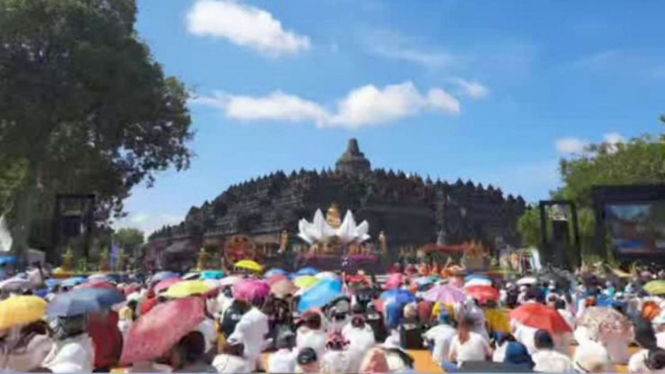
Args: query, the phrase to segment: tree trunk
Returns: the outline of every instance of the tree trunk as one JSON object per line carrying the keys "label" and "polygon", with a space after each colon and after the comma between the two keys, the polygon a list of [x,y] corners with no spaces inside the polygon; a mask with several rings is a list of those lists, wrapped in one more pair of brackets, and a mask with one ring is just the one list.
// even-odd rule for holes
{"label": "tree trunk", "polygon": [[23,269],[27,266],[29,245],[28,241],[31,227],[34,203],[36,198],[38,177],[39,170],[37,164],[33,159],[28,164],[28,170],[25,183],[23,188],[18,194],[15,207],[16,211],[15,221],[12,228],[13,242],[12,250],[18,261],[18,268]]}

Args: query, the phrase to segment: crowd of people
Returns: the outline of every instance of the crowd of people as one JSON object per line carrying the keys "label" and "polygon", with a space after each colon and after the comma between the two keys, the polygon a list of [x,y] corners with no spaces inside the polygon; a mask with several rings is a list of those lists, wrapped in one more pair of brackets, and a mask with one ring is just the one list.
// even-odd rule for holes
{"label": "crowd of people", "polygon": [[373,277],[309,270],[291,274],[282,271],[224,276],[221,272],[211,277],[160,272],[140,281],[136,279],[117,280],[105,274],[59,281],[30,273],[0,282],[4,300],[0,302],[0,367],[2,371],[79,373],[94,372],[343,373],[372,373],[405,372],[414,370],[413,350],[429,349],[432,360],[447,372],[488,370],[592,373],[615,372],[620,364],[632,373],[665,373],[665,307],[663,274],[642,273],[630,279],[592,274],[531,276],[510,280],[477,275],[430,276],[409,269],[391,274],[380,284]]}

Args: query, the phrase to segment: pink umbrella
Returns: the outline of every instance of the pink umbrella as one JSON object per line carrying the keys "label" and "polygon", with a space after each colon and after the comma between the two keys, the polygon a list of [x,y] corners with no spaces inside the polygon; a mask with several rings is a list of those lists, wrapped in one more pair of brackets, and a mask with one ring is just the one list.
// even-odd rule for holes
{"label": "pink umbrella", "polygon": [[180,278],[170,278],[161,281],[154,286],[154,290],[157,294],[158,293],[165,291],[172,286],[177,283],[181,282],[183,280]]}
{"label": "pink umbrella", "polygon": [[283,280],[288,280],[288,279],[285,275],[281,274],[279,274],[268,278],[264,281],[269,285],[271,286],[274,284],[279,282]]}
{"label": "pink umbrella", "polygon": [[405,279],[404,275],[403,275],[399,273],[394,273],[389,275],[389,277],[384,287],[387,290],[396,289],[400,287],[404,281]]}
{"label": "pink umbrella", "polygon": [[267,297],[270,294],[271,290],[270,286],[267,283],[260,280],[248,278],[238,281],[233,287],[233,292],[234,298],[242,300],[250,301]]}
{"label": "pink umbrella", "polygon": [[167,352],[185,336],[196,328],[205,318],[204,310],[205,306],[203,299],[196,297],[179,299],[157,304],[149,313],[141,316],[134,324],[129,331],[124,344],[120,362],[127,364],[142,361],[148,361],[162,356]]}
{"label": "pink umbrella", "polygon": [[426,292],[424,296],[425,300],[433,302],[438,302],[444,304],[453,304],[458,302],[462,302],[466,300],[467,296],[463,290],[457,287],[450,285],[444,285],[435,287]]}
{"label": "pink umbrella", "polygon": [[453,277],[449,278],[449,284],[453,286],[461,288],[464,287],[464,280],[460,277]]}

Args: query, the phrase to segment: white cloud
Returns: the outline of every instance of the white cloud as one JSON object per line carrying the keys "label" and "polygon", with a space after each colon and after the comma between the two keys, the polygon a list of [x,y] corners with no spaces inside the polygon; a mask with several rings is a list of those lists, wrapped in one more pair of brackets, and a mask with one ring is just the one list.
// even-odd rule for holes
{"label": "white cloud", "polygon": [[611,133],[606,133],[603,137],[604,142],[609,144],[611,145],[615,145],[619,143],[623,143],[627,140],[620,134],[615,132]]}
{"label": "white cloud", "polygon": [[570,137],[558,139],[555,142],[555,147],[558,152],[565,155],[579,154],[583,153],[585,149],[588,144],[587,142],[578,138]]}
{"label": "white cloud", "polygon": [[336,111],[330,112],[321,104],[279,91],[273,92],[266,96],[260,97],[243,96],[217,92],[214,96],[195,97],[190,103],[221,109],[226,117],[246,121],[262,121],[313,122],[319,127],[340,127],[354,129],[395,121],[430,111],[452,114],[460,114],[460,101],[442,89],[438,88],[430,89],[426,94],[419,91],[412,82],[400,83],[379,88],[373,85],[367,85],[350,91],[347,96],[337,102]]}
{"label": "white cloud", "polygon": [[450,54],[441,52],[418,50],[400,47],[374,47],[373,52],[384,57],[401,60],[414,63],[428,67],[437,69],[450,66],[455,60],[454,56]]}
{"label": "white cloud", "polygon": [[296,53],[310,48],[310,42],[309,38],[284,29],[280,21],[276,19],[268,12],[262,9],[231,0],[198,0],[187,14],[187,28],[190,33],[197,36],[206,36],[225,39],[237,45],[253,49],[262,53],[273,56]]}
{"label": "white cloud", "polygon": [[183,218],[177,215],[166,213],[155,214],[139,213],[133,213],[113,223],[113,229],[128,228],[136,228],[142,230],[146,236],[166,225],[171,225],[180,223],[183,219]]}
{"label": "white cloud", "polygon": [[469,81],[459,78],[453,78],[449,80],[458,86],[460,90],[461,95],[476,100],[486,98],[490,92],[488,88],[480,83],[476,81]]}

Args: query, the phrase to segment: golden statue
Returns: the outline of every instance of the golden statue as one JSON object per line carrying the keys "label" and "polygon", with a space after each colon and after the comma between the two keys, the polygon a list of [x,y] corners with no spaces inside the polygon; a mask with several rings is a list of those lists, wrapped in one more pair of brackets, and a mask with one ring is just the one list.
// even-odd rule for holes
{"label": "golden statue", "polygon": [[287,230],[283,230],[281,233],[280,238],[280,242],[279,240],[280,245],[279,249],[279,253],[283,253],[286,251],[288,244],[289,236]]}
{"label": "golden statue", "polygon": [[197,270],[200,271],[205,270],[207,266],[207,264],[209,257],[208,253],[204,250],[206,249],[202,247],[200,250],[198,258],[197,266]]}
{"label": "golden statue", "polygon": [[331,227],[336,229],[340,227],[342,222],[341,219],[337,204],[333,203],[328,210],[326,216],[326,221]]}
{"label": "golden statue", "polygon": [[379,237],[380,249],[382,254],[387,254],[387,243],[386,238],[383,231],[381,231]]}
{"label": "golden statue", "polygon": [[71,247],[68,247],[66,251],[62,256],[62,265],[61,267],[63,271],[68,272],[72,270],[72,266],[73,252]]}

